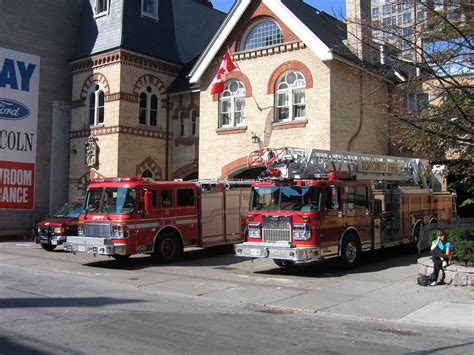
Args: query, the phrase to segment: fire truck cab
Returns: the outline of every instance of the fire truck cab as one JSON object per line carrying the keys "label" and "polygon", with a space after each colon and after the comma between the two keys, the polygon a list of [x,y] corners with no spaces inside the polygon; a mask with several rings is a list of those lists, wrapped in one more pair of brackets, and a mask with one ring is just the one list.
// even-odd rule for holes
{"label": "fire truck cab", "polygon": [[163,262],[169,262],[182,253],[184,247],[189,246],[203,247],[234,243],[242,241],[242,221],[247,210],[249,189],[247,184],[243,182],[231,184],[212,180],[192,182],[172,181],[150,181],[137,177],[130,178],[109,178],[96,180],[88,186],[84,203],[84,210],[79,217],[78,236],[68,238],[65,249],[74,253],[85,252],[122,259],[138,253],[150,254]]}
{"label": "fire truck cab", "polygon": [[[323,151],[311,149],[281,148],[253,152],[249,157],[249,166],[267,166],[263,180],[252,184],[249,209],[247,213],[246,241],[234,246],[236,256],[254,258],[272,258],[278,266],[286,266],[320,259],[339,258],[344,267],[354,267],[360,259],[361,252],[409,243],[418,244],[421,225],[435,223],[455,223],[457,216],[455,197],[451,192],[433,192],[429,185],[426,163],[415,159]],[[418,182],[417,176],[423,177],[423,182]]]}

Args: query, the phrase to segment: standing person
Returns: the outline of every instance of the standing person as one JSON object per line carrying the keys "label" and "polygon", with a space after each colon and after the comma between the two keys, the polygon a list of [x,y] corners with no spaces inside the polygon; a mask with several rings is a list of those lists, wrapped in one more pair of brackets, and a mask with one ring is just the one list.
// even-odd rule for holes
{"label": "standing person", "polygon": [[[452,247],[450,242],[446,238],[444,230],[439,230],[437,234],[437,238],[432,242],[431,248],[433,265],[434,269],[431,275],[430,280],[431,281],[430,286],[434,286],[438,284],[437,281],[439,273],[442,267],[446,267],[448,265]],[[444,279],[444,271],[443,273],[442,280],[439,282],[442,283]]]}

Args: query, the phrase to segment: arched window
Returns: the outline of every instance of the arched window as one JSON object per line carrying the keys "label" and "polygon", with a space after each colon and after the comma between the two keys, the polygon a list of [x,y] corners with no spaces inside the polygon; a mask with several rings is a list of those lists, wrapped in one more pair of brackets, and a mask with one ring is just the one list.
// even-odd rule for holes
{"label": "arched window", "polygon": [[184,113],[183,110],[178,113],[178,135],[179,137],[183,137],[185,132]]}
{"label": "arched window", "polygon": [[104,123],[104,110],[105,96],[102,84],[100,83],[95,83],[89,88],[88,99],[88,117],[90,126],[95,126],[100,125]]}
{"label": "arched window", "polygon": [[245,39],[244,44],[244,50],[248,50],[270,46],[284,42],[282,32],[279,26],[274,22],[270,20],[265,20],[257,23],[249,32]]}
{"label": "arched window", "polygon": [[160,119],[159,115],[160,99],[159,95],[156,92],[151,86],[147,86],[143,88],[139,95],[139,124],[156,127],[160,127]]}
{"label": "arched window", "polygon": [[220,99],[220,127],[232,127],[242,125],[245,123],[245,86],[239,81],[235,80],[231,80],[226,83]]}
{"label": "arched window", "polygon": [[275,99],[276,103],[276,121],[287,121],[304,118],[305,116],[305,94],[306,82],[304,77],[300,72],[292,71],[284,74],[277,83]]}
{"label": "arched window", "polygon": [[196,112],[197,111],[193,110],[191,111],[190,112],[190,136],[194,136],[193,137],[197,136],[198,128],[198,124],[197,119]]}
{"label": "arched window", "polygon": [[153,173],[150,169],[146,168],[142,173],[141,176],[144,178],[146,178],[154,180],[155,178],[154,174]]}

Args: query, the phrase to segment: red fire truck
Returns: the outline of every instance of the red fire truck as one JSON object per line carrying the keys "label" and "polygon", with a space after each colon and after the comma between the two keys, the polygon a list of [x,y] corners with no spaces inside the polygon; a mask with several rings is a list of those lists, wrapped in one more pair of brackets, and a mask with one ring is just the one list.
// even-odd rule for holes
{"label": "red fire truck", "polygon": [[242,241],[242,226],[248,206],[249,184],[244,182],[199,181],[195,182],[170,181],[162,182],[150,181],[138,177],[97,179],[88,186],[84,203],[84,212],[79,216],[78,236],[68,237],[64,250],[75,253],[84,252],[124,259],[135,253],[150,254],[163,262],[169,262],[178,256],[186,246],[204,247],[235,243]]}
{"label": "red fire truck", "polygon": [[323,259],[339,258],[342,265],[348,268],[356,265],[362,252],[404,244],[418,244],[421,225],[436,223],[455,223],[457,219],[456,198],[454,193],[441,190],[440,178],[430,172],[428,161],[409,158],[294,148],[256,150],[248,157],[248,165],[267,168],[261,181],[252,183],[246,229],[246,241],[234,246],[235,254],[240,257],[259,258],[271,258],[279,266],[289,267],[294,264]]}

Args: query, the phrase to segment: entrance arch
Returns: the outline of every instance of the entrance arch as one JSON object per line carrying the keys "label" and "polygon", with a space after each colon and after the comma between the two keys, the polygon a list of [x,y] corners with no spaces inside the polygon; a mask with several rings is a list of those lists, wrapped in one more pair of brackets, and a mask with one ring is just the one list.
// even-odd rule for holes
{"label": "entrance arch", "polygon": [[244,157],[237,159],[230,163],[224,166],[221,171],[221,179],[238,180],[255,180],[261,173],[265,171],[266,168],[264,167],[249,168],[247,165],[247,157]]}

